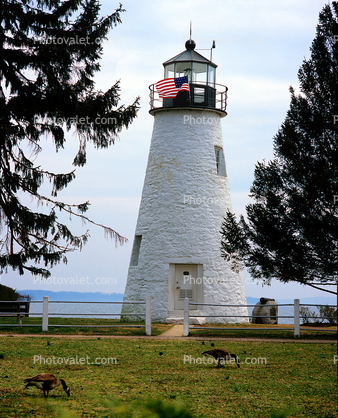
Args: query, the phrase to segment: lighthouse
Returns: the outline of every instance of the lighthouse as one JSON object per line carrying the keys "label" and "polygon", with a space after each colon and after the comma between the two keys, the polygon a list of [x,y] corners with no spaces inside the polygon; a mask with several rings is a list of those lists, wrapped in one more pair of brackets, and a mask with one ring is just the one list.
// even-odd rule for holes
{"label": "lighthouse", "polygon": [[[231,200],[223,147],[221,119],[226,116],[227,87],[216,83],[216,65],[195,50],[197,44],[191,39],[186,42],[184,51],[163,63],[164,69],[164,79],[150,86],[150,114],[155,118],[147,166],[123,301],[144,301],[147,296],[151,296],[152,320],[177,324],[183,320],[184,298],[190,298],[190,316],[195,316],[195,323],[248,322],[248,318],[238,317],[248,315],[247,308],[215,305],[247,305],[242,272],[235,273],[220,255],[221,239],[220,230],[226,211],[231,209]],[[127,313],[139,314],[145,310],[139,305],[123,305],[122,314]]]}

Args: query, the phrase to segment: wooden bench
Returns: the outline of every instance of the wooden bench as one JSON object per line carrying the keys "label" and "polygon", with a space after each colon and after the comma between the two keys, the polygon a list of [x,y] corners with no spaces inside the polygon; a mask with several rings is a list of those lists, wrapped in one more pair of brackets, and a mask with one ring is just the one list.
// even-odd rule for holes
{"label": "wooden bench", "polygon": [[29,310],[30,302],[28,301],[0,301],[0,316],[9,317],[17,317],[17,323],[18,325],[22,325],[22,317],[29,317]]}

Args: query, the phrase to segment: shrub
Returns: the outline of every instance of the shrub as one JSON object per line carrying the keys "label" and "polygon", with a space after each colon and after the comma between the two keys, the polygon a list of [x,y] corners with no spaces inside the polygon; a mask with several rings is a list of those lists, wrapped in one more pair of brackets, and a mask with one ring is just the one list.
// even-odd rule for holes
{"label": "shrub", "polygon": [[307,323],[318,322],[318,317],[314,311],[311,311],[309,307],[300,307],[300,317],[302,318],[303,322],[303,324]]}
{"label": "shrub", "polygon": [[331,324],[336,324],[338,323],[337,318],[337,309],[334,308],[327,305],[323,306],[317,306],[318,309],[320,314],[320,317],[322,317],[322,322],[327,321]]}
{"label": "shrub", "polygon": [[1,285],[0,283],[0,300],[5,301],[15,301],[19,298],[22,296],[13,289],[4,285]]}

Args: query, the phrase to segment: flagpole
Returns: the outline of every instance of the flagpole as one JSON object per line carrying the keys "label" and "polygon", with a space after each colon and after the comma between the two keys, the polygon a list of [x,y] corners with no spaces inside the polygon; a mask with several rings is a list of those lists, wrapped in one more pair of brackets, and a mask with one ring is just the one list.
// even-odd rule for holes
{"label": "flagpole", "polygon": [[[192,21],[190,21],[190,40],[191,42],[192,30]],[[191,106],[191,99],[190,88],[190,84],[188,84],[189,86],[189,103]]]}

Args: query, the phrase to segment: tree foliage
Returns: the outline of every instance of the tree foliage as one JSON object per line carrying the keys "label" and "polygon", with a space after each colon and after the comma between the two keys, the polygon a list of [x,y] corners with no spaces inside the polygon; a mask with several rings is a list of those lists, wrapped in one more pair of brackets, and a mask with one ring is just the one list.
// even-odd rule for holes
{"label": "tree foliage", "polygon": [[[274,139],[274,159],[268,163],[258,162],[255,168],[253,184],[249,192],[255,202],[246,206],[246,219],[242,215],[238,223],[233,213],[228,212],[222,226],[221,255],[230,262],[234,270],[241,266],[247,267],[253,278],[263,280],[267,285],[274,278],[285,283],[294,281],[315,287],[319,284],[336,283],[338,275],[338,102],[338,2],[332,2],[332,6],[326,5],[320,14],[315,38],[311,48],[311,57],[303,61],[298,73],[301,94],[296,94],[294,89],[290,86],[291,102],[285,119]],[[322,286],[320,290],[330,291]]]}
{"label": "tree foliage", "polygon": [[[119,105],[120,89],[118,81],[105,92],[95,90],[94,76],[100,69],[99,61],[103,50],[102,46],[109,29],[121,22],[121,14],[124,10],[121,4],[110,16],[100,17],[100,6],[97,0],[3,0],[0,5],[1,15],[0,41],[1,45],[0,72],[1,87],[0,92],[0,225],[1,229],[0,250],[0,273],[9,267],[22,273],[26,270],[46,277],[50,276],[49,268],[62,261],[67,262],[66,252],[81,248],[88,238],[88,232],[76,237],[66,225],[60,222],[57,215],[58,211],[69,213],[91,222],[84,214],[88,208],[89,202],[75,205],[62,202],[56,199],[57,194],[75,179],[75,170],[68,173],[55,173],[34,164],[34,155],[42,151],[41,138],[48,136],[53,142],[57,151],[65,146],[66,131],[75,131],[79,139],[79,150],[73,161],[74,166],[83,166],[86,162],[86,142],[92,142],[96,148],[106,148],[113,144],[116,137],[123,127],[128,127],[135,117],[139,106],[138,97],[130,106]],[[22,203],[27,195],[32,197],[34,201],[49,208],[45,212],[31,209]],[[109,227],[104,230],[118,243],[122,244],[127,240]],[[51,184],[51,197],[40,194],[40,187],[47,179]]]}
{"label": "tree foliage", "polygon": [[1,284],[0,285],[0,301],[17,301],[21,296],[16,290]]}
{"label": "tree foliage", "polygon": [[318,324],[327,322],[332,325],[337,324],[337,309],[331,306],[327,305],[318,305],[317,308],[319,312],[319,316],[316,311],[312,310],[308,307],[300,307],[300,316],[304,324],[312,323],[316,323]]}

